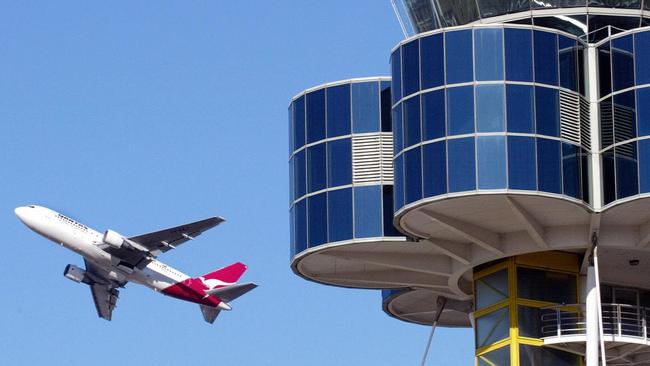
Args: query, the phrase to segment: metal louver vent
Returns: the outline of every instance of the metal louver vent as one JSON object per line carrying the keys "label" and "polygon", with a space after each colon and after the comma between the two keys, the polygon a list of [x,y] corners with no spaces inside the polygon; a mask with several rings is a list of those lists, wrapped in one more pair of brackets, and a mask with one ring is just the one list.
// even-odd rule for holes
{"label": "metal louver vent", "polygon": [[393,140],[392,133],[376,133],[352,137],[352,154],[353,184],[368,184],[372,183],[383,184],[393,184],[393,167],[392,163],[393,155]]}
{"label": "metal louver vent", "polygon": [[591,151],[591,140],[590,117],[590,106],[588,101],[584,98],[580,97],[580,123],[581,145]]}
{"label": "metal louver vent", "polygon": [[560,127],[561,137],[577,144],[581,144],[581,113],[580,96],[562,91],[560,91]]}

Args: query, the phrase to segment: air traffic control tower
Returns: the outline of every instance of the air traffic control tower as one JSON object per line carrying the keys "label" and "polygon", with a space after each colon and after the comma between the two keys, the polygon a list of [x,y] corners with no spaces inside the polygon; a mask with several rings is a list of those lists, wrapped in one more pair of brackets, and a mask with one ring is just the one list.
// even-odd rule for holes
{"label": "air traffic control tower", "polygon": [[325,84],[297,94],[289,106],[291,198],[291,268],[302,278],[329,285],[382,290],[382,308],[389,316],[412,323],[431,324],[438,317],[440,326],[473,328],[476,365],[650,365],[650,26],[650,0],[392,0],[406,38],[391,51],[391,78],[363,78]]}

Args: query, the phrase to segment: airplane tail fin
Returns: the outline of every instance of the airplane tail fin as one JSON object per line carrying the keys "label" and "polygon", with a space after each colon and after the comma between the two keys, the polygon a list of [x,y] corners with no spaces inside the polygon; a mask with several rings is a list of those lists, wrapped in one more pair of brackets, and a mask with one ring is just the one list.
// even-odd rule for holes
{"label": "airplane tail fin", "polygon": [[227,286],[236,283],[243,274],[247,270],[247,266],[240,262],[238,262],[219,269],[210,273],[204,275],[200,277],[206,280],[216,280],[224,283],[220,286]]}

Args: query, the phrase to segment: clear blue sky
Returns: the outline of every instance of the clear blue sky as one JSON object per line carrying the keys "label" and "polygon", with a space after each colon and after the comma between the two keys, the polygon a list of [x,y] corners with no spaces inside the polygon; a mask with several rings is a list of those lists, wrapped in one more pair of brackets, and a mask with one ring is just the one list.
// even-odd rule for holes
{"label": "clear blue sky", "polygon": [[[199,363],[232,365],[418,365],[430,328],[397,321],[382,313],[380,292],[321,286],[298,278],[290,271],[288,235],[287,107],[291,97],[304,89],[325,82],[355,77],[389,75],[389,51],[402,37],[388,0],[261,1],[80,1],[2,2],[0,17],[0,168],[0,226],[4,237],[0,259],[3,288],[0,294],[0,365],[50,364],[55,365],[194,365]],[[243,279],[256,281],[261,287],[235,302],[233,312],[222,314],[213,326],[204,323],[197,305],[167,298],[133,283],[123,290],[111,323],[97,318],[88,288],[62,277],[66,263],[82,265],[83,259],[26,229],[13,214],[14,207],[33,203],[51,207],[101,231],[110,228],[130,236],[219,214],[228,222],[159,259],[191,275],[199,275],[241,259],[250,266]],[[473,343],[471,330],[438,329],[428,365],[467,365],[472,363]]]}

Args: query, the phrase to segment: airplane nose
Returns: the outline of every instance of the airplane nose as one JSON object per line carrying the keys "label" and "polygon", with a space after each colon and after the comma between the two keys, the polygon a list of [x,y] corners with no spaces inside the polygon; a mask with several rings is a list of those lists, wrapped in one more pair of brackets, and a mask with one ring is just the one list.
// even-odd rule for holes
{"label": "airplane nose", "polygon": [[27,216],[27,212],[28,208],[26,207],[16,207],[14,211],[17,217],[24,223],[25,223]]}

